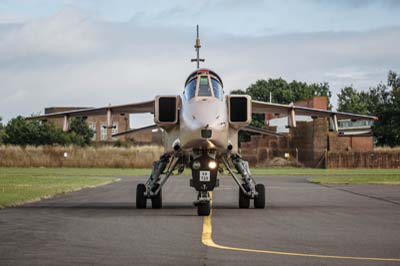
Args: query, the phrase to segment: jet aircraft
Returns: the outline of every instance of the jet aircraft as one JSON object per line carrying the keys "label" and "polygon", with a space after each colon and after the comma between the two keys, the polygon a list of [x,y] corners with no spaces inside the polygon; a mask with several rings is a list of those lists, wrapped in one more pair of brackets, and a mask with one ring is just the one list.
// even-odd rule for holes
{"label": "jet aircraft", "polygon": [[[153,113],[155,125],[147,128],[162,128],[165,151],[161,158],[153,163],[151,174],[145,183],[138,184],[136,190],[136,207],[142,209],[147,207],[147,200],[151,201],[152,208],[162,208],[162,187],[174,171],[182,172],[185,167],[191,169],[190,186],[194,187],[197,192],[197,199],[196,203],[198,215],[203,216],[210,215],[210,192],[219,185],[218,175],[225,168],[239,187],[239,208],[249,208],[252,200],[255,208],[265,208],[266,202],[266,193],[264,185],[257,182],[251,175],[248,163],[240,156],[238,146],[238,132],[247,128],[251,121],[253,113],[271,113],[288,117],[288,127],[296,127],[296,115],[302,115],[314,117],[324,117],[329,119],[332,130],[338,131],[338,119],[367,120],[375,120],[377,117],[316,109],[298,106],[255,101],[248,95],[224,95],[224,88],[222,79],[216,72],[205,68],[200,68],[200,62],[206,61],[200,58],[199,53],[201,47],[198,26],[195,46],[197,57],[190,60],[196,63],[197,67],[187,78],[184,84],[184,90],[182,95],[168,95],[156,96],[154,100],[127,104],[77,110],[30,117],[27,119],[34,119],[45,120],[53,118],[64,118],[64,130],[68,130],[69,117],[83,117],[99,115],[107,115],[107,127],[113,127],[113,113]],[[274,134],[266,130],[259,129],[259,133]],[[130,132],[129,131],[112,135],[119,136]],[[234,168],[239,175],[235,173]]]}

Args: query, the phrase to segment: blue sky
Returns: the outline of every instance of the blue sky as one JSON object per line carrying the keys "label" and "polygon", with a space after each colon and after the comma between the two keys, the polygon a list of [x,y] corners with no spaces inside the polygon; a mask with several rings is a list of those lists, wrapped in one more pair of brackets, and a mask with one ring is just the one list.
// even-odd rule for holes
{"label": "blue sky", "polygon": [[[110,103],[123,103],[151,99],[157,94],[180,94],[186,76],[195,66],[188,61],[194,54],[195,24],[201,24],[202,54],[207,60],[205,65],[220,73],[224,81],[226,91],[246,87],[258,79],[283,77],[288,80],[295,79],[310,82],[329,82],[334,95],[344,86],[353,84],[356,88],[365,89],[385,80],[388,69],[400,71],[400,17],[400,1],[376,1],[364,0],[330,1],[315,0],[303,1],[242,1],[238,0],[200,1],[164,1],[46,0],[28,1],[9,0],[0,2],[0,115],[7,120],[19,114],[26,115],[42,111],[45,106],[65,105],[98,106]],[[137,119],[140,123],[147,123],[152,119],[141,117]]]}

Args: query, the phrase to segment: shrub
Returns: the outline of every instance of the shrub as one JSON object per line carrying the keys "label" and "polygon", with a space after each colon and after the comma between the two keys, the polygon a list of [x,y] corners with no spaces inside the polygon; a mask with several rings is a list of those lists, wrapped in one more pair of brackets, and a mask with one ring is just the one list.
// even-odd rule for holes
{"label": "shrub", "polygon": [[89,144],[94,133],[88,126],[83,119],[78,119],[76,118],[71,120],[71,127],[69,131],[65,132],[51,123],[44,122],[33,120],[27,120],[20,116],[19,117],[12,119],[7,125],[4,130],[3,140],[5,144],[20,145],[24,146],[29,145],[39,146],[40,145],[55,145],[53,144],[68,145],[73,144],[81,146]]}

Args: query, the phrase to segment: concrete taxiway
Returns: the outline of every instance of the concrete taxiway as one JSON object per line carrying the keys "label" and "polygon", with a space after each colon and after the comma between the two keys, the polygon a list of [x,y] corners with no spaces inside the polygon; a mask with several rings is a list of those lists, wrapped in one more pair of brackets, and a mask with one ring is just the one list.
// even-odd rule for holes
{"label": "concrete taxiway", "polygon": [[0,210],[0,265],[233,265],[400,265],[400,186],[366,185],[352,185],[324,186],[307,183],[305,177],[256,177],[257,181],[267,185],[267,206],[266,210],[238,209],[238,189],[230,177],[221,177],[221,185],[213,194],[213,208],[211,217],[198,217],[196,208],[192,204],[196,194],[189,186],[189,177],[172,177],[163,189],[163,209],[157,210],[148,209],[142,210],[135,209],[135,190],[137,182],[144,182],[142,177],[123,177],[121,182],[93,189],[87,189],[20,207]]}

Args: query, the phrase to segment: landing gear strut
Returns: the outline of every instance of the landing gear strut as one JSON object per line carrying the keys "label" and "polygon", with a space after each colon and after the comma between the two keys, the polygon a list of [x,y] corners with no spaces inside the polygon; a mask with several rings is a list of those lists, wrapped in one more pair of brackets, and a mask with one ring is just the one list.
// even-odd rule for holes
{"label": "landing gear strut", "polygon": [[257,184],[251,176],[250,173],[248,162],[243,160],[238,154],[234,154],[230,157],[230,161],[234,166],[241,176],[241,180],[239,180],[234,173],[229,163],[228,158],[222,156],[222,161],[229,172],[239,187],[239,208],[250,208],[250,199],[254,199],[254,208],[265,208],[265,188],[263,184]]}
{"label": "landing gear strut", "polygon": [[[170,161],[171,157],[169,154],[165,154],[160,157],[160,160],[153,163],[152,171],[150,176],[144,185],[141,183],[137,185],[136,194],[136,208],[141,209],[146,208],[147,204],[147,199],[151,199],[152,204],[152,208],[157,209],[162,208],[162,187],[167,180],[170,176],[177,165],[179,161],[179,157],[175,156]],[[162,174],[164,176],[162,179]]]}

